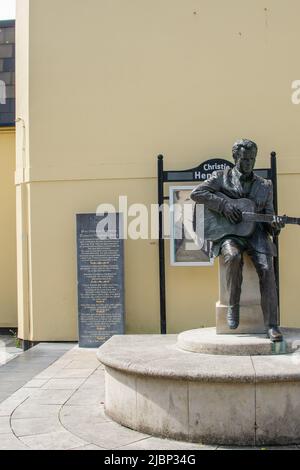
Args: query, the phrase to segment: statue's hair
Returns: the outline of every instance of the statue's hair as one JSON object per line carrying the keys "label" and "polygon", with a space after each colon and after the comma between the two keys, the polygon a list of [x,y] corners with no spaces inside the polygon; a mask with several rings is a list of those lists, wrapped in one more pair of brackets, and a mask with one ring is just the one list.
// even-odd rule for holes
{"label": "statue's hair", "polygon": [[238,154],[240,149],[242,148],[249,149],[255,149],[257,154],[257,152],[258,148],[256,143],[250,140],[246,139],[241,139],[237,141],[236,141],[233,146],[232,148],[232,152],[234,160],[236,160]]}

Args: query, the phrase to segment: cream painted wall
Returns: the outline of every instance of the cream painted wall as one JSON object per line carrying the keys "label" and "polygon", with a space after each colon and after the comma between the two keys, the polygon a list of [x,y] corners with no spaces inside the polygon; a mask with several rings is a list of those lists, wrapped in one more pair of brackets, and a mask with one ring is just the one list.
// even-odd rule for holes
{"label": "cream painted wall", "polygon": [[[77,330],[76,254],[75,213],[95,212],[98,204],[108,200],[118,208],[118,194],[127,194],[129,203],[141,202],[149,206],[153,201],[156,185],[155,180],[144,180],[142,194],[137,195],[138,180],[94,181],[37,183],[31,186],[31,231],[32,307],[33,315],[31,329],[36,338],[43,339],[52,338],[70,340],[75,339]],[[126,331],[134,333],[159,332],[158,243],[153,240],[125,240],[125,290],[126,312]],[[179,295],[168,296],[168,323],[170,331],[179,331],[183,325],[190,327],[200,324],[213,324],[213,300],[217,294],[217,268],[203,268],[205,269],[170,268],[168,275],[168,292],[178,291]],[[196,296],[202,300],[202,306],[197,305]]]}
{"label": "cream painted wall", "polygon": [[[165,154],[165,167],[171,169],[192,167],[211,156],[229,157],[232,144],[239,137],[249,137],[259,144],[258,166],[266,166],[271,149],[277,150],[280,179],[280,205],[288,214],[297,215],[297,208],[291,198],[299,197],[297,185],[293,192],[290,182],[298,181],[300,173],[299,132],[300,107],[291,103],[291,82],[299,78],[298,56],[300,5],[298,1],[261,0],[163,0],[18,0],[17,31],[18,117],[23,119],[17,130],[17,148],[18,162],[16,180],[22,216],[18,231],[20,324],[27,339],[38,340],[76,339],[76,306],[75,213],[94,211],[99,202],[114,202],[120,194],[128,194],[132,202],[156,203],[156,154]],[[214,305],[217,298],[217,266],[205,268],[167,268],[169,333],[204,325],[214,325]],[[147,241],[126,241],[126,303],[128,332],[159,332],[157,245]],[[281,236],[282,316],[285,324],[300,326],[295,285],[299,255],[292,257],[292,248],[297,247],[298,227],[291,227]],[[24,234],[28,243],[24,246]]]}
{"label": "cream painted wall", "polygon": [[17,327],[17,282],[16,241],[16,200],[14,182],[15,160],[15,133],[14,129],[8,129],[0,129],[0,158],[1,162],[0,183],[0,217],[1,221],[0,242],[0,327]]}
{"label": "cream painted wall", "polygon": [[[300,255],[299,251],[300,231],[300,226],[290,225],[282,231],[280,238],[280,286],[281,324],[289,326],[300,326],[300,320],[299,309],[297,303],[297,295],[299,287],[299,269]],[[278,193],[279,207],[279,213],[283,214],[285,213],[291,216],[300,216],[299,203],[300,174],[284,174],[279,177]]]}

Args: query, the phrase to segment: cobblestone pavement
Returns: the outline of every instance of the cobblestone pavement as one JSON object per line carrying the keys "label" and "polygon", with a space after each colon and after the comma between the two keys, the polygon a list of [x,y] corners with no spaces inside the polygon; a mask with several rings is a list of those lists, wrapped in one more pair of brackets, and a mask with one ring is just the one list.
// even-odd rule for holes
{"label": "cobblestone pavement", "polygon": [[[80,349],[73,345],[53,345],[53,351],[50,344],[42,343],[25,354],[30,353],[34,359],[34,352],[39,351],[44,360],[38,364],[40,368],[44,364],[43,369],[33,375],[31,379],[0,403],[0,449],[26,450],[30,449],[53,450],[65,450],[69,449],[80,450],[188,450],[218,450],[237,449],[233,447],[208,446],[156,438],[129,429],[119,425],[106,416],[104,410],[104,369],[97,359],[95,349]],[[1,380],[5,380],[5,372],[1,371],[5,366],[1,366],[0,370]],[[299,450],[298,446],[290,446],[283,449]],[[48,360],[52,363],[46,365],[46,352]],[[34,362],[33,371],[37,371],[37,366]],[[59,352],[60,358],[53,359]],[[274,449],[269,447],[264,449]]]}

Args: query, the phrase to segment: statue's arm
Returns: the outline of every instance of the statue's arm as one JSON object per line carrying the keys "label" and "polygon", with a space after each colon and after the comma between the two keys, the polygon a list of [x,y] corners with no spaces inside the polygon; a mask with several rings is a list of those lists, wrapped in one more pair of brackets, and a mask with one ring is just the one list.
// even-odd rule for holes
{"label": "statue's arm", "polygon": [[[271,181],[269,181],[268,195],[266,205],[264,211],[264,213],[270,215],[274,215],[275,213],[273,203],[273,186]],[[267,232],[272,236],[278,236],[280,232],[280,228],[278,228],[274,227],[271,223],[267,223],[265,224]]]}
{"label": "statue's arm", "polygon": [[208,208],[222,214],[224,207],[226,203],[226,199],[221,196],[214,194],[221,191],[221,184],[222,176],[214,172],[211,177],[207,180],[201,183],[192,191],[190,198],[197,203],[201,204],[205,204],[207,208]]}

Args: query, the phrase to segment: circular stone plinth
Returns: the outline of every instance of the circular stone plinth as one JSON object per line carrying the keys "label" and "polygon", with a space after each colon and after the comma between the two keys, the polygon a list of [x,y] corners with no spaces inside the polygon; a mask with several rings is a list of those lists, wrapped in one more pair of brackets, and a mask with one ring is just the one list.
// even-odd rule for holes
{"label": "circular stone plinth", "polygon": [[249,356],[260,355],[283,354],[288,354],[297,350],[300,345],[300,335],[298,330],[293,329],[283,328],[282,331],[284,337],[284,341],[276,343],[272,343],[269,339],[267,339],[265,334],[216,334],[216,328],[202,328],[183,332],[178,335],[177,347],[183,350],[193,352],[205,354],[228,355]]}
{"label": "circular stone plinth", "polygon": [[[162,437],[209,444],[232,445],[284,445],[300,443],[300,355],[298,351],[288,354],[256,355],[241,355],[207,354],[191,352],[178,348],[177,335],[115,335],[98,349],[98,358],[105,367],[105,411],[112,419],[125,426],[141,432]],[[300,346],[300,330],[282,329],[286,338],[293,338]],[[211,334],[211,328],[202,334]],[[241,342],[244,335],[239,335]]]}

